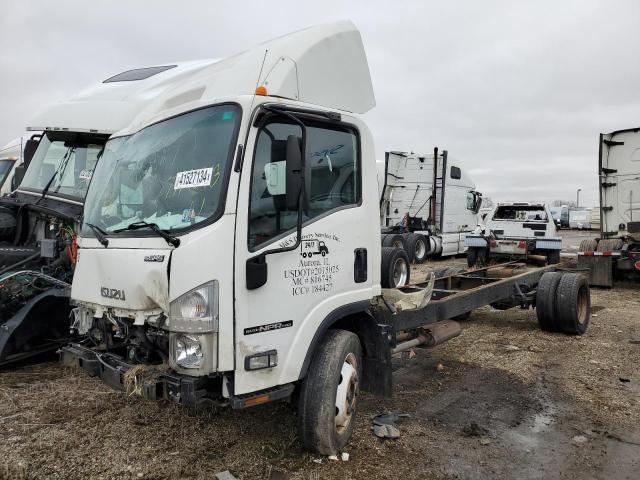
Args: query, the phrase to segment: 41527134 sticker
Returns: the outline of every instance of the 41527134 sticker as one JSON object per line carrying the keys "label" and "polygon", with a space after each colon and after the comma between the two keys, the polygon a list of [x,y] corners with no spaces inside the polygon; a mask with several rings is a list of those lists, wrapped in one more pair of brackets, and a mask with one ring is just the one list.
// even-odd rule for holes
{"label": "41527134 sticker", "polygon": [[204,168],[186,171],[177,172],[173,190],[206,186],[210,186],[212,181],[214,168],[210,167],[211,168]]}

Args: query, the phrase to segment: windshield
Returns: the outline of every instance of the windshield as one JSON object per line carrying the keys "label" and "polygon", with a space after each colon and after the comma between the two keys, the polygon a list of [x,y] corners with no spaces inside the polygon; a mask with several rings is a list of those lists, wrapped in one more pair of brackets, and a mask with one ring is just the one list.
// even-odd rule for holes
{"label": "windshield", "polygon": [[2,187],[7,179],[15,160],[11,159],[0,159],[0,187]]}
{"label": "windshield", "polygon": [[163,230],[179,230],[191,227],[222,211],[224,199],[224,178],[233,156],[239,117],[239,107],[231,105],[220,105],[187,113],[150,126],[131,136],[112,139],[107,143],[104,155],[96,169],[85,205],[85,221],[82,231],[82,235],[93,236],[92,230],[87,227],[87,222],[109,232],[126,228],[133,223],[143,221],[156,224]]}
{"label": "windshield", "polygon": [[59,194],[84,199],[92,173],[104,147],[103,143],[93,138],[91,142],[76,139],[72,140],[53,139],[49,134],[43,136],[21,183],[20,188],[41,192],[49,185],[48,194]]}

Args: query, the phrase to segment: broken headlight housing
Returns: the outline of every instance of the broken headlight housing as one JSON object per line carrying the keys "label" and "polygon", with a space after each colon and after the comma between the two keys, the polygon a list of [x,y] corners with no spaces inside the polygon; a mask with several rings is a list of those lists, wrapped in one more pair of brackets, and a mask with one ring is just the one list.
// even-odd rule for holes
{"label": "broken headlight housing", "polygon": [[169,316],[165,325],[166,330],[176,332],[195,332],[202,333],[218,331],[218,317],[219,305],[218,280],[213,280],[187,292],[171,302]]}

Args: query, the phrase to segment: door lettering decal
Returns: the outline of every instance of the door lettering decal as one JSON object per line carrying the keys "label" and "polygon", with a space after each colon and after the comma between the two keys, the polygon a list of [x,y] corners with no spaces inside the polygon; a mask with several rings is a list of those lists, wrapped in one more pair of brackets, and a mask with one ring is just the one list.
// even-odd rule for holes
{"label": "door lettering decal", "polygon": [[[335,277],[340,271],[340,266],[333,261],[331,253],[340,241],[338,236],[325,233],[312,233],[304,235],[297,251],[299,255],[296,259],[296,263],[283,271],[284,278],[291,280],[291,292],[292,296],[312,294],[319,294],[330,292],[333,288]],[[292,245],[297,240],[293,237],[281,242],[280,247],[286,247]]]}

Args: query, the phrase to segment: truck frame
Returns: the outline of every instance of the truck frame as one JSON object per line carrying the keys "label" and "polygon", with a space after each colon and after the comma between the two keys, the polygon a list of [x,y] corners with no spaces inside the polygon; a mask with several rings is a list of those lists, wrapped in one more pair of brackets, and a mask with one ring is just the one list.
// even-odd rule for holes
{"label": "truck frame", "polygon": [[[80,252],[72,287],[74,329],[87,340],[61,348],[62,364],[80,367],[110,385],[152,399],[168,399],[193,408],[220,404],[239,409],[291,398],[298,404],[299,437],[304,447],[322,454],[336,454],[352,437],[360,390],[380,395],[391,395],[391,355],[416,345],[435,346],[461,333],[456,319],[489,302],[498,308],[535,305],[543,329],[581,335],[588,329],[590,290],[583,275],[550,267],[537,269],[515,264],[470,272],[432,271],[425,282],[396,289],[384,289],[384,253],[380,245],[379,202],[373,138],[360,116],[376,105],[360,34],[350,21],[308,28],[266,43],[203,70],[164,94],[141,116],[142,120],[113,135],[93,175],[78,243]],[[301,256],[307,241],[313,257]]]}

